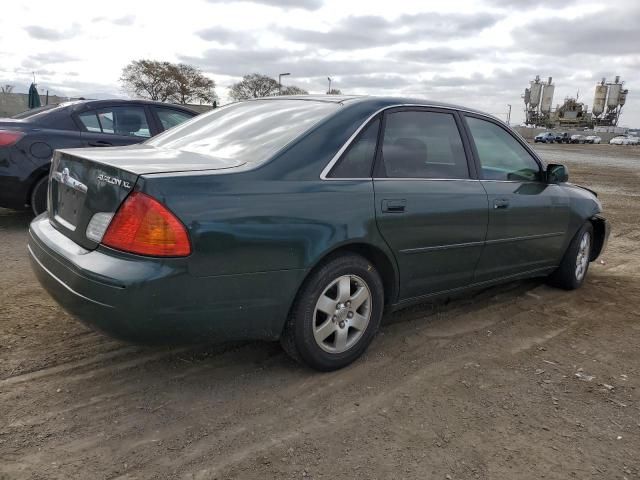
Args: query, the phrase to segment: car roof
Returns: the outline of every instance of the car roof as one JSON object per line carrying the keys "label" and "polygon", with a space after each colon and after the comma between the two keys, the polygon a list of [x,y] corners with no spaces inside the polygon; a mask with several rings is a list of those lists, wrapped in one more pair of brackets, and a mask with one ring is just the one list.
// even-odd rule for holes
{"label": "car roof", "polygon": [[76,108],[80,107],[87,108],[99,108],[106,105],[127,105],[136,104],[153,105],[173,108],[191,111],[194,112],[188,106],[143,99],[102,99],[100,100],[80,100],[69,102],[66,104]]}
{"label": "car roof", "polygon": [[491,117],[502,122],[498,118],[479,110],[454,104],[412,97],[378,96],[356,95],[319,95],[302,95],[280,96],[262,97],[246,101],[279,100],[304,101],[309,101],[333,103],[345,105],[358,104],[371,104],[372,107],[382,108],[386,108],[394,106],[420,106],[440,108],[459,110]]}

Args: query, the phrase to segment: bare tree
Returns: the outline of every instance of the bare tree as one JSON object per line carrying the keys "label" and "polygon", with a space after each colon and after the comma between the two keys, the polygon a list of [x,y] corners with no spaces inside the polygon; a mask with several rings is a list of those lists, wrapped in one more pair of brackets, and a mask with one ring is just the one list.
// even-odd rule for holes
{"label": "bare tree", "polygon": [[0,91],[3,93],[8,94],[13,92],[14,86],[12,85],[8,85],[2,86],[0,87]]}
{"label": "bare tree", "polygon": [[283,87],[281,91],[281,95],[307,95],[308,91],[296,86],[289,86],[287,87]]}
{"label": "bare tree", "polygon": [[340,89],[338,89],[332,88],[331,90],[327,92],[327,94],[332,95],[342,95],[342,93]]}
{"label": "bare tree", "polygon": [[125,90],[134,96],[162,102],[169,101],[184,104],[197,101],[211,103],[217,98],[215,91],[215,82],[207,77],[197,68],[189,65],[143,59],[132,62],[124,68],[120,80]]}
{"label": "bare tree", "polygon": [[215,82],[211,79],[202,74],[200,70],[195,67],[184,64],[177,64],[170,67],[170,77],[173,84],[173,91],[169,98],[172,102],[183,104],[192,103],[198,101],[202,103],[213,103],[217,98],[215,91]]}
{"label": "bare tree", "polygon": [[241,81],[234,84],[229,88],[229,96],[236,100],[242,100],[277,95],[279,86],[276,80],[267,76],[256,73],[245,75]]}
{"label": "bare tree", "polygon": [[132,95],[156,101],[166,101],[173,95],[175,95],[175,86],[171,79],[172,75],[172,65],[168,62],[164,62],[142,59],[144,60],[133,61],[123,69],[120,80],[125,90]]}

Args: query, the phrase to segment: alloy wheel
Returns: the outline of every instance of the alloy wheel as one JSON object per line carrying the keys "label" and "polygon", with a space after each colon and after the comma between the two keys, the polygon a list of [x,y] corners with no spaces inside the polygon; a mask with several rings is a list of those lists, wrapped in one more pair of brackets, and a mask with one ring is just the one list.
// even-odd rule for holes
{"label": "alloy wheel", "polygon": [[576,264],[575,275],[577,280],[581,281],[586,273],[589,261],[590,253],[591,241],[591,237],[589,232],[585,232],[582,237],[579,245],[576,260]]}
{"label": "alloy wheel", "polygon": [[371,316],[371,292],[366,282],[356,275],[343,275],[330,282],[318,299],[315,307],[313,321],[313,335],[318,346],[326,352],[336,354],[347,351],[359,341],[369,324]]}

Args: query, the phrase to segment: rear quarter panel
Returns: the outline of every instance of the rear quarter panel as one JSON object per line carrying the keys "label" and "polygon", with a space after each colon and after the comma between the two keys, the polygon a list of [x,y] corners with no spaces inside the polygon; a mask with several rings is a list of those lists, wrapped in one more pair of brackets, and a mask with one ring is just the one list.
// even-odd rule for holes
{"label": "rear quarter panel", "polygon": [[196,178],[174,178],[169,181],[147,182],[144,190],[167,204],[188,228],[194,249],[189,264],[190,272],[196,276],[224,275],[310,268],[327,252],[338,246],[353,242],[380,243],[377,233],[373,200],[373,186],[371,181],[283,181],[254,179],[241,175],[203,175]]}

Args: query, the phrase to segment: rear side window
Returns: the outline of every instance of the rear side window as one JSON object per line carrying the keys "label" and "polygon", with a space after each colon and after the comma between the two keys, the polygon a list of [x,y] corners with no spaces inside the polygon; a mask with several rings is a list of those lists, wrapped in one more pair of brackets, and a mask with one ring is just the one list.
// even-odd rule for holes
{"label": "rear side window", "polygon": [[383,167],[388,178],[402,178],[465,179],[469,178],[469,172],[465,152],[459,131],[453,114],[423,111],[401,111],[388,113],[385,118],[385,127],[382,146]]}
{"label": "rear side window", "polygon": [[540,176],[540,168],[537,162],[525,148],[510,134],[505,130],[492,122],[472,117],[465,117],[477,150],[483,178],[491,180],[531,181],[538,180]]}
{"label": "rear side window", "polygon": [[168,108],[154,107],[155,112],[156,112],[164,130],[174,127],[193,117],[195,115]]}
{"label": "rear side window", "polygon": [[369,178],[371,175],[371,170],[376,150],[378,134],[380,123],[380,119],[374,119],[360,134],[354,143],[352,143],[346,152],[340,159],[329,175],[330,178]]}
{"label": "rear side window", "polygon": [[80,114],[79,118],[82,123],[89,132],[93,132],[118,135],[148,138],[151,136],[145,113],[144,108],[140,107],[122,106],[114,106],[116,107],[105,108]]}
{"label": "rear side window", "polygon": [[86,112],[79,115],[80,120],[86,129],[90,132],[96,132],[100,133],[102,132],[99,120],[95,111],[89,111],[91,112]]}

